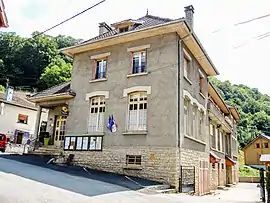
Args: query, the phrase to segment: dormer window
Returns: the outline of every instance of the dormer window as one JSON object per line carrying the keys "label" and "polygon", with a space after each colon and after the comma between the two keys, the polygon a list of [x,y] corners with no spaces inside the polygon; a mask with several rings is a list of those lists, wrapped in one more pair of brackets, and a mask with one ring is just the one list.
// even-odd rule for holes
{"label": "dormer window", "polygon": [[119,33],[127,32],[129,30],[129,26],[124,27],[120,28],[119,29]]}

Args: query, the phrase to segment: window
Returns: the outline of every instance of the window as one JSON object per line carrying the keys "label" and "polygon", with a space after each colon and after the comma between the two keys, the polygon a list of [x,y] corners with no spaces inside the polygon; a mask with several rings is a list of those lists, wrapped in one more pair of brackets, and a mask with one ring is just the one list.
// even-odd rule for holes
{"label": "window", "polygon": [[27,124],[28,122],[28,116],[23,114],[19,114],[18,117],[18,123]]}
{"label": "window", "polygon": [[222,163],[221,166],[222,169],[224,169],[224,163]]}
{"label": "window", "polygon": [[200,124],[199,131],[199,135],[202,137],[204,133],[203,131],[204,123],[204,112],[200,111],[199,114],[200,114],[199,121],[199,126]]}
{"label": "window", "polygon": [[197,119],[197,115],[198,107],[197,106],[193,106],[192,119],[192,134],[196,139],[198,136],[198,130]]}
{"label": "window", "polygon": [[200,74],[199,82],[200,88],[200,93],[203,93],[204,91],[204,77]]}
{"label": "window", "polygon": [[260,148],[260,144],[258,143],[256,143],[256,148]]}
{"label": "window", "polygon": [[187,80],[188,79],[191,69],[191,58],[187,51],[184,49],[183,48],[184,55],[183,59],[184,63],[184,76]]}
{"label": "window", "polygon": [[215,169],[215,163],[212,163],[212,169]]}
{"label": "window", "polygon": [[106,78],[107,61],[107,60],[108,59],[104,59],[100,60],[96,60],[96,66],[94,79],[99,79]]}
{"label": "window", "polygon": [[219,142],[220,146],[219,150],[222,152],[223,152],[223,134],[220,130],[219,132],[220,140],[220,144]]}
{"label": "window", "polygon": [[268,143],[264,143],[264,147],[267,148],[268,148]]}
{"label": "window", "polygon": [[138,92],[129,95],[129,101],[128,120],[128,131],[145,131],[147,126],[147,96],[146,92]]}
{"label": "window", "polygon": [[188,129],[189,123],[188,125],[189,111],[189,100],[185,99],[184,102],[184,135],[187,135],[188,133]]}
{"label": "window", "polygon": [[184,56],[184,77],[188,78],[188,70],[189,62]]}
{"label": "window", "polygon": [[212,139],[211,142],[212,140],[211,145],[212,146],[210,147],[215,148],[216,139],[215,134],[215,130],[214,125],[210,124],[210,135]]}
{"label": "window", "polygon": [[129,30],[129,26],[124,27],[120,28],[119,29],[119,33],[127,32]]}
{"label": "window", "polygon": [[144,73],[147,72],[146,67],[146,51],[139,51],[141,52],[136,52],[132,53],[132,74],[140,73]]}
{"label": "window", "polygon": [[216,126],[215,128],[215,149],[217,149],[218,151],[219,147],[219,132]]}
{"label": "window", "polygon": [[141,155],[126,155],[126,164],[129,165],[141,165]]}
{"label": "window", "polygon": [[99,97],[95,97],[91,98],[90,103],[90,112],[89,119],[88,132],[103,132],[104,128],[104,121],[105,103],[105,97],[103,96],[97,96]]}

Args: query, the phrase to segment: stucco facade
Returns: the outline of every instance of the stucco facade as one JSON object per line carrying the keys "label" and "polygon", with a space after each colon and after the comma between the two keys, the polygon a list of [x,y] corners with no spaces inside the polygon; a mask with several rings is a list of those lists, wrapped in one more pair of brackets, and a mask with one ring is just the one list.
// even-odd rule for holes
{"label": "stucco facade", "polygon": [[[15,130],[19,130],[23,132],[27,132],[32,136],[33,136],[35,124],[36,122],[37,110],[14,105],[12,104],[5,103],[4,106],[2,116],[0,113],[0,132],[5,133],[8,137],[12,137],[14,134]],[[28,119],[27,124],[19,123],[18,120],[18,115],[21,114],[28,116]],[[41,115],[41,121],[47,121],[47,113],[45,110]]]}

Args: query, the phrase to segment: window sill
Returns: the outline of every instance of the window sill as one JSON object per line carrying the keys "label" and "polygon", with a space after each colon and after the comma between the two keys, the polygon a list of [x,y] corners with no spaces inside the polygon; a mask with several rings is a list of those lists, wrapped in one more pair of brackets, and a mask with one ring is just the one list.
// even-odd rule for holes
{"label": "window sill", "polygon": [[214,151],[225,155],[225,152],[223,152],[214,148],[210,147],[212,148],[210,149]]}
{"label": "window sill", "polygon": [[143,72],[143,73],[129,74],[128,73],[127,78],[132,77],[140,76],[147,75],[148,75],[148,72]]}
{"label": "window sill", "polygon": [[16,122],[19,124],[28,125],[28,123]]}
{"label": "window sill", "polygon": [[141,165],[127,165],[123,167],[123,169],[130,170],[142,170],[143,169]]}
{"label": "window sill", "polygon": [[190,79],[188,79],[185,75],[184,78],[191,86],[192,84],[192,83]]}
{"label": "window sill", "polygon": [[122,135],[147,135],[147,131],[129,131],[127,132],[123,132]]}
{"label": "window sill", "polygon": [[84,134],[82,135],[84,136],[104,136],[104,132],[89,132]]}
{"label": "window sill", "polygon": [[201,92],[199,93],[202,98],[206,99],[206,96]]}
{"label": "window sill", "polygon": [[188,135],[184,135],[184,137],[185,137],[196,142],[201,144],[206,145],[206,143],[202,141]]}
{"label": "window sill", "polygon": [[90,83],[100,82],[105,81],[107,81],[107,78],[100,78],[102,79],[98,79],[90,80]]}

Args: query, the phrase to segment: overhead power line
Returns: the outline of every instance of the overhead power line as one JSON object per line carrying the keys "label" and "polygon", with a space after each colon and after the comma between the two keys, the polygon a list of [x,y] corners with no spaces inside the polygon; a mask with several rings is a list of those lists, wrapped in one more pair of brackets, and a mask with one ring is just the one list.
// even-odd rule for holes
{"label": "overhead power line", "polygon": [[33,38],[43,34],[46,32],[51,30],[65,23],[70,20],[75,18],[76,17],[77,17],[82,14],[89,10],[90,10],[102,3],[106,1],[107,0],[103,0],[86,9],[82,11],[67,19],[49,28],[44,31],[33,36]]}

